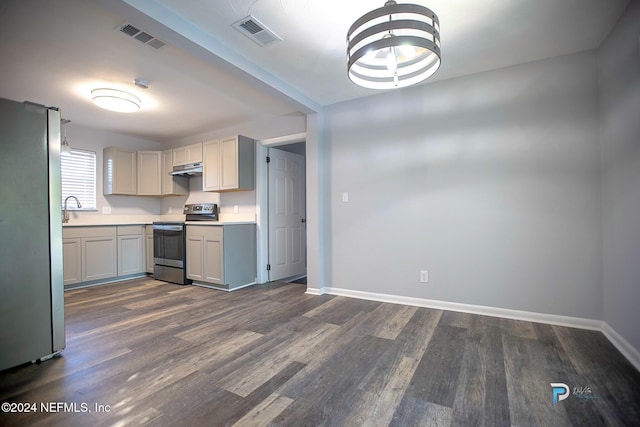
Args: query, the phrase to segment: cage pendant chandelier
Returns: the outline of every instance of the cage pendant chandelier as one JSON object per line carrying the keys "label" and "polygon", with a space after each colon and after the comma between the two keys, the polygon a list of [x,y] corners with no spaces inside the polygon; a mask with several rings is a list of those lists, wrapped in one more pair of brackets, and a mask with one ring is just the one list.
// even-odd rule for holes
{"label": "cage pendant chandelier", "polygon": [[436,72],[441,63],[439,19],[434,12],[423,6],[412,4],[398,4],[392,0],[388,0],[383,6],[364,15],[354,22],[347,34],[347,61],[348,75],[351,81],[363,87],[374,89],[389,89],[405,87],[421,82]]}

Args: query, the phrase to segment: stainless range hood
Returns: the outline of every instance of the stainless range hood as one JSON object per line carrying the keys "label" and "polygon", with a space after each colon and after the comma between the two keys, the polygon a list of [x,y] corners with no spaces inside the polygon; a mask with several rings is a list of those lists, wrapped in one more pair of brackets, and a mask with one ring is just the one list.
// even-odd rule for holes
{"label": "stainless range hood", "polygon": [[192,163],[184,165],[174,166],[173,171],[169,173],[174,176],[198,176],[202,175],[203,169],[202,162],[195,162],[197,163]]}

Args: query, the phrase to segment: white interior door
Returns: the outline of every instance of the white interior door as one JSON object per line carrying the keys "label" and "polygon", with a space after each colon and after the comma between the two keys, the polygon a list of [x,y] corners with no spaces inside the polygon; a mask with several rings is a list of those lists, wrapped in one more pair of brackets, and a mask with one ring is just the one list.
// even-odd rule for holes
{"label": "white interior door", "polygon": [[274,281],[306,274],[306,241],[305,196],[305,161],[304,156],[269,147],[268,154],[271,160],[268,164],[269,224],[269,280]]}

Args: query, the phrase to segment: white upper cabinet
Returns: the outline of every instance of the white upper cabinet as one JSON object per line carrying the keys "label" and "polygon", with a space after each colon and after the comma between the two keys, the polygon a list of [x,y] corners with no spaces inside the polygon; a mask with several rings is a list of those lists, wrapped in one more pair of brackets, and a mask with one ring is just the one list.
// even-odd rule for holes
{"label": "white upper cabinet", "polygon": [[214,191],[218,192],[251,190],[255,189],[255,140],[239,135],[203,143],[203,191]]}
{"label": "white upper cabinet", "polygon": [[177,148],[173,149],[173,166],[177,166],[182,165],[203,161],[203,144],[201,143],[191,145]]}
{"label": "white upper cabinet", "polygon": [[104,195],[124,195],[157,196],[189,195],[189,183],[188,178],[179,176],[175,177],[169,174],[173,171],[174,150],[158,151],[136,151],[115,147],[108,147],[103,150],[104,170],[103,191]]}
{"label": "white upper cabinet", "polygon": [[137,155],[136,151],[115,147],[109,147],[103,149],[103,195],[137,195]]}
{"label": "white upper cabinet", "polygon": [[162,159],[162,152],[158,151],[137,151],[137,195],[148,196],[162,196],[162,179],[161,174],[163,170]]}
{"label": "white upper cabinet", "polygon": [[215,140],[203,143],[203,174],[202,178],[203,180],[203,191],[218,191],[220,188],[220,140]]}
{"label": "white upper cabinet", "polygon": [[173,154],[174,150],[167,150],[162,153],[163,170],[162,173],[162,196],[189,195],[189,182],[187,177],[181,176],[173,176],[170,174],[173,169]]}

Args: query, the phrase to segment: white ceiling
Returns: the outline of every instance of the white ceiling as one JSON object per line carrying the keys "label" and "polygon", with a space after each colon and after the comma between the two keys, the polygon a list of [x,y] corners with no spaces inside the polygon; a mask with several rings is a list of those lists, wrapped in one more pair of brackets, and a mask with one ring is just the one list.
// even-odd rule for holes
{"label": "white ceiling", "polygon": [[[61,107],[64,116],[76,123],[159,141],[165,141],[261,119],[298,112],[377,93],[354,85],[347,78],[345,59],[345,39],[348,28],[359,16],[384,4],[383,0],[229,0],[225,1],[183,0],[3,0],[0,6],[0,97],[30,101]],[[443,63],[439,71],[422,84],[598,47],[623,12],[629,0],[412,0],[433,10],[440,18]],[[143,99],[143,109],[136,114],[120,114],[101,110],[89,101],[90,89],[106,86],[126,89]],[[282,38],[282,42],[262,48],[232,28],[231,24],[250,13]],[[158,51],[120,33],[116,28],[126,20],[169,44]],[[145,92],[132,85],[133,78],[146,78],[151,84]]]}

